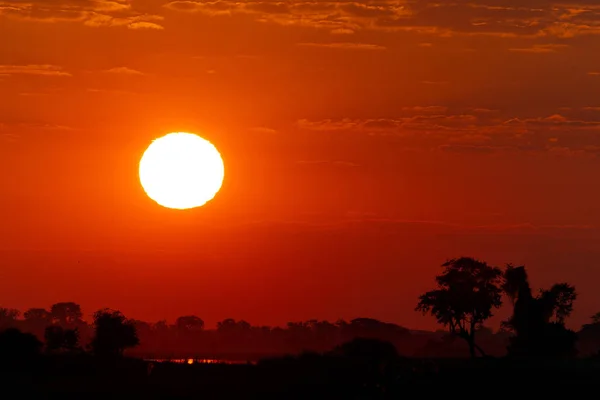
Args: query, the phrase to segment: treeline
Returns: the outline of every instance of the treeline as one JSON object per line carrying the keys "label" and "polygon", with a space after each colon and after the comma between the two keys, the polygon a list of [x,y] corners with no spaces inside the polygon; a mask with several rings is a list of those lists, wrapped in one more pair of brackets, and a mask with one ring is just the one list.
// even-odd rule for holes
{"label": "treeline", "polygon": [[[101,359],[118,359],[122,357],[125,349],[137,346],[139,342],[135,325],[118,311],[107,309],[98,310],[93,316],[93,322],[90,327],[80,318],[74,318],[65,310],[78,310],[79,306],[73,303],[59,303],[52,308],[60,318],[47,320],[46,325],[43,329],[43,343],[37,335],[26,330],[27,326],[41,330],[43,325],[35,326],[31,315],[40,315],[29,310],[24,320],[17,319],[18,311],[9,309],[1,309],[2,315],[0,330],[0,362],[6,362],[26,365],[41,354],[43,349],[47,355],[67,354],[72,355],[89,354]],[[81,332],[90,335],[85,347],[81,345]]]}
{"label": "treeline", "polygon": [[[441,274],[435,277],[436,288],[420,296],[416,310],[431,315],[455,337],[462,339],[468,346],[471,357],[487,355],[478,341],[478,331],[488,319],[492,317],[494,310],[502,306],[504,299],[508,299],[512,308],[512,316],[502,323],[502,330],[510,335],[507,345],[507,355],[514,358],[574,358],[582,347],[577,344],[580,338],[588,339],[588,343],[584,343],[582,355],[588,352],[596,353],[600,335],[599,314],[593,317],[592,323],[583,327],[579,335],[574,331],[566,327],[565,322],[572,313],[577,295],[575,287],[565,282],[557,283],[547,289],[541,289],[538,294],[533,293],[525,267],[508,264],[504,269],[492,266],[482,261],[466,257],[449,260],[442,265],[443,270]],[[585,348],[591,344],[591,348]]]}
{"label": "treeline", "polygon": [[[428,340],[426,335],[414,333],[398,325],[367,318],[359,318],[349,321],[342,320],[335,322],[313,320],[300,322],[290,322],[284,327],[254,326],[243,320],[226,319],[217,323],[216,329],[206,329],[204,321],[198,316],[190,315],[178,317],[171,325],[167,321],[149,322],[127,319],[117,311],[113,311],[125,323],[135,328],[135,334],[139,341],[138,345],[128,350],[128,354],[148,358],[225,358],[235,360],[245,360],[285,354],[294,354],[306,351],[324,352],[358,337],[388,341],[408,352],[417,345],[422,347]],[[52,305],[49,309],[39,308],[30,309],[22,314],[17,310],[0,308],[0,330],[15,328],[34,335],[45,344],[45,349],[50,352],[70,352],[76,349],[89,350],[93,343],[96,322],[85,322],[81,306],[73,302],[63,302]]]}
{"label": "treeline", "polygon": [[[442,265],[442,273],[435,278],[437,287],[418,298],[417,310],[433,315],[446,330],[434,332],[412,331],[398,325],[367,318],[333,322],[314,320],[288,323],[285,327],[254,326],[243,320],[226,319],[217,323],[216,329],[206,329],[204,321],[196,315],[180,316],[171,325],[165,321],[149,322],[129,319],[119,312],[112,310],[98,310],[90,323],[84,321],[81,307],[72,301],[53,304],[49,309],[33,308],[21,313],[15,309],[0,308],[0,332],[11,328],[34,335],[47,353],[93,352],[116,355],[126,350],[129,355],[146,358],[217,358],[243,361],[287,354],[297,354],[308,351],[322,353],[357,338],[371,338],[392,343],[401,355],[419,357],[453,357],[485,355],[523,357],[549,357],[562,358],[596,354],[600,348],[600,314],[578,332],[567,329],[565,323],[572,311],[577,295],[575,288],[567,283],[559,283],[534,295],[531,289],[525,267],[508,266],[501,269],[471,258],[452,259]],[[504,322],[500,331],[494,333],[483,325],[504,302],[508,302],[513,310],[511,318]]]}

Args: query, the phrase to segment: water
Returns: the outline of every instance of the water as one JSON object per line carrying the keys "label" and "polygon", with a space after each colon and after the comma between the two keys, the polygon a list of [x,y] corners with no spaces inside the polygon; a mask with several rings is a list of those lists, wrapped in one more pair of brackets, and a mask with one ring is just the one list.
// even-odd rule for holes
{"label": "water", "polygon": [[188,365],[197,364],[227,364],[232,365],[236,364],[238,365],[249,364],[253,364],[253,362],[236,360],[205,359],[203,358],[198,359],[194,358],[177,358],[175,359],[144,359],[144,361],[151,362],[155,362],[159,363],[166,362],[180,364],[190,364]]}

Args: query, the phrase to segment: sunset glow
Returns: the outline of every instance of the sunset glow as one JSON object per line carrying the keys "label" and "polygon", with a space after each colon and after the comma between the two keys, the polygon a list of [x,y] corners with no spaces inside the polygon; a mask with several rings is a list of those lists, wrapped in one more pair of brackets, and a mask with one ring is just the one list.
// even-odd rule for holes
{"label": "sunset glow", "polygon": [[[472,256],[494,265],[526,265],[535,289],[564,281],[576,286],[581,295],[570,323],[581,327],[600,307],[596,298],[600,253],[600,0],[363,1],[169,0],[0,0],[0,275],[1,306],[25,310],[63,300],[77,301],[87,313],[110,304],[133,318],[155,322],[197,312],[209,327],[230,316],[258,325],[285,326],[290,321],[371,317],[419,329],[438,329],[435,319],[414,312],[416,298],[431,287],[432,280],[447,257]],[[509,311],[501,309],[489,324],[497,329]],[[193,138],[199,151],[170,139]]]}

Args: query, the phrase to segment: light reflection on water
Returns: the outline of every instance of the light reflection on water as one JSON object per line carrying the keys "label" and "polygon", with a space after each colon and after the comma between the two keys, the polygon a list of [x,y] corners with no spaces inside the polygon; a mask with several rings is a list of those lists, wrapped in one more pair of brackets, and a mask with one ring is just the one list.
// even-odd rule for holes
{"label": "light reflection on water", "polygon": [[163,362],[181,364],[227,364],[232,365],[236,364],[240,365],[247,364],[254,364],[254,362],[246,361],[223,360],[215,359],[206,359],[184,358],[179,358],[177,359],[145,359],[145,361],[152,362],[162,363]]}

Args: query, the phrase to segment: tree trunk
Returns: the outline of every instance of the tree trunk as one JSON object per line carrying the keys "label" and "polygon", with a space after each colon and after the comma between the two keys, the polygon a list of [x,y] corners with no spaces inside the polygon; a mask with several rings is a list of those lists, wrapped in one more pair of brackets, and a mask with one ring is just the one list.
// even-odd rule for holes
{"label": "tree trunk", "polygon": [[470,337],[468,341],[469,349],[469,350],[471,358],[475,358],[476,356],[476,347],[473,339],[471,338]]}
{"label": "tree trunk", "polygon": [[478,350],[482,357],[486,357],[487,356],[486,354],[481,347],[474,343],[474,347],[475,347],[477,351]]}

